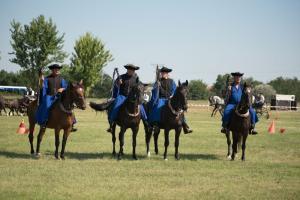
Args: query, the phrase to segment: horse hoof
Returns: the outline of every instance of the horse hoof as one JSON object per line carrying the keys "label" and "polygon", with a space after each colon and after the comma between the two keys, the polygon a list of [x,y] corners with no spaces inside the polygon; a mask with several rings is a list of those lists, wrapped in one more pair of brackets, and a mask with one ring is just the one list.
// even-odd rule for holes
{"label": "horse hoof", "polygon": [[231,155],[228,155],[227,158],[229,161],[231,159]]}
{"label": "horse hoof", "polygon": [[242,161],[245,161],[245,158],[241,158]]}
{"label": "horse hoof", "polygon": [[166,161],[168,161],[168,159],[166,158],[163,159]]}
{"label": "horse hoof", "polygon": [[60,156],[61,161],[62,160],[65,160],[65,157],[64,156]]}
{"label": "horse hoof", "polygon": [[151,156],[150,150],[147,154],[147,157],[150,158]]}
{"label": "horse hoof", "polygon": [[155,150],[155,154],[158,155],[158,150]]}
{"label": "horse hoof", "polygon": [[36,153],[35,156],[36,158],[40,158],[41,157],[41,153]]}
{"label": "horse hoof", "polygon": [[112,156],[115,157],[116,157],[116,152],[112,152]]}

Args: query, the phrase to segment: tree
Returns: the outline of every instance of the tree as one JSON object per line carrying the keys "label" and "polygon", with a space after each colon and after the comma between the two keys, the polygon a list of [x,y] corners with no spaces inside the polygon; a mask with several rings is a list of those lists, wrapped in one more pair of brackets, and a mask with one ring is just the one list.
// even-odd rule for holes
{"label": "tree", "polygon": [[112,78],[107,74],[103,74],[102,78],[92,87],[90,93],[90,97],[107,98],[111,96]]}
{"label": "tree", "polygon": [[254,95],[263,94],[265,98],[266,102],[271,102],[271,98],[276,94],[276,92],[272,86],[267,84],[258,84],[260,85],[256,85],[253,91]]}
{"label": "tree", "polygon": [[216,95],[222,97],[224,96],[224,92],[226,89],[226,83],[228,75],[230,78],[231,76],[230,74],[226,74],[222,75],[219,74],[217,77],[216,81],[213,85],[212,92]]}
{"label": "tree", "polygon": [[21,23],[14,20],[11,23],[11,43],[13,50],[10,54],[15,55],[10,61],[13,63],[17,64],[26,72],[27,76],[31,77],[30,82],[32,87],[36,88],[38,76],[38,70],[43,66],[45,66],[52,62],[62,62],[67,55],[62,49],[64,40],[63,39],[65,34],[59,35],[56,25],[52,21],[52,19],[46,20],[44,16],[41,15],[31,21],[29,25],[22,26]]}
{"label": "tree", "polygon": [[209,93],[207,89],[207,84],[206,84],[201,80],[191,80],[189,83],[188,87],[189,87],[188,99],[192,100],[207,99],[209,95]]}
{"label": "tree", "polygon": [[85,88],[86,94],[89,94],[90,88],[94,86],[96,82],[100,80],[100,77],[102,73],[102,69],[108,62],[113,60],[112,56],[108,50],[105,50],[105,47],[101,40],[94,36],[90,33],[86,33],[86,34],[80,37],[75,43],[74,49],[76,53],[72,53],[71,64],[71,69],[70,74],[71,72],[72,77],[78,80],[83,79]]}
{"label": "tree", "polygon": [[299,98],[300,96],[300,89],[299,84],[300,86],[300,80],[297,80],[299,79],[295,77],[293,78],[289,78],[277,77],[277,78],[273,80],[268,83],[269,84],[275,89],[277,93],[281,94],[285,94],[296,95],[296,98]]}

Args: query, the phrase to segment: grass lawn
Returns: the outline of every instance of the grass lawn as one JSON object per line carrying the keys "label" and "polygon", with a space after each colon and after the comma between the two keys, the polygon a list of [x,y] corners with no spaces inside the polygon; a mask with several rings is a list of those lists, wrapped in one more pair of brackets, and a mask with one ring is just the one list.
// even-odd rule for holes
{"label": "grass lawn", "polygon": [[[131,133],[127,131],[125,141],[125,157],[120,162],[111,156],[112,147],[110,134],[106,133],[107,122],[105,113],[96,113],[89,109],[85,111],[76,110],[78,131],[70,135],[66,149],[66,160],[55,160],[54,155],[54,135],[53,130],[47,130],[41,145],[42,158],[36,159],[29,154],[30,150],[27,136],[15,134],[22,117],[12,117],[0,116],[0,199],[123,199],[262,199],[300,199],[300,112],[271,112],[271,120],[261,119],[257,127],[259,135],[249,136],[246,151],[246,161],[242,162],[239,154],[235,162],[228,161],[226,157],[227,147],[225,136],[220,133],[220,117],[210,118],[210,110],[203,108],[190,108],[187,114],[188,121],[195,132],[189,135],[181,135],[179,148],[181,160],[176,161],[174,157],[174,132],[170,133],[169,160],[163,161],[163,134],[161,133],[159,140],[159,155],[155,155],[153,151],[153,137],[151,143],[151,158],[146,158],[144,132],[141,127],[138,136],[137,149],[138,161],[131,160]],[[276,134],[271,135],[266,131],[272,119],[276,119]],[[279,128],[286,128],[285,134],[278,133]],[[120,145],[117,141],[117,151]],[[27,117],[25,121],[28,127]],[[38,129],[36,128],[35,137]]]}

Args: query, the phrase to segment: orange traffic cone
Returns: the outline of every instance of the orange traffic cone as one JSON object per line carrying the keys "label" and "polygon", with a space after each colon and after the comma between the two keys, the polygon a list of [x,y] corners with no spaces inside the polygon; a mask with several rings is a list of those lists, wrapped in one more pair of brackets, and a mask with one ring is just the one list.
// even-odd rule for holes
{"label": "orange traffic cone", "polygon": [[27,134],[28,132],[28,128],[27,130],[24,122],[24,120],[22,120],[20,124],[18,129],[17,129],[16,133],[21,134]]}
{"label": "orange traffic cone", "polygon": [[270,134],[274,134],[275,132],[275,121],[273,120],[270,125],[268,129],[268,131]]}

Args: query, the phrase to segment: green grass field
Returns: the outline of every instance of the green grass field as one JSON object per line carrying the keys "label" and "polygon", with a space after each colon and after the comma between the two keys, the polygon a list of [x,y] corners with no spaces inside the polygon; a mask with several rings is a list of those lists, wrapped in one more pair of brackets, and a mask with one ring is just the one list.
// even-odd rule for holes
{"label": "green grass field", "polygon": [[[66,147],[66,160],[54,160],[54,135],[53,130],[47,130],[41,146],[41,159],[36,159],[29,154],[29,145],[27,136],[15,134],[22,117],[12,117],[0,116],[0,199],[114,199],[253,199],[300,199],[300,112],[271,112],[271,120],[261,119],[257,127],[259,135],[249,137],[247,141],[246,162],[240,160],[240,153],[234,163],[226,159],[227,147],[225,136],[219,132],[220,128],[220,117],[210,118],[210,110],[190,107],[187,117],[190,124],[194,130],[194,134],[186,135],[182,134],[180,140],[180,152],[181,160],[177,161],[174,158],[174,133],[170,133],[169,160],[163,161],[163,134],[161,133],[159,140],[160,155],[155,155],[153,151],[153,137],[151,143],[151,158],[146,158],[144,132],[142,128],[138,135],[137,153],[139,160],[135,161],[131,159],[131,133],[127,131],[125,141],[125,157],[120,162],[111,156],[112,147],[110,134],[105,131],[107,127],[106,114],[102,113],[97,114],[89,109],[85,111],[76,110],[78,132],[71,134]],[[271,121],[276,118],[277,134],[272,135],[266,132]],[[284,134],[277,133],[281,127],[286,129]],[[117,151],[120,145],[117,141]],[[26,125],[28,126],[27,118],[25,118]]]}

